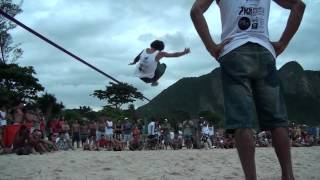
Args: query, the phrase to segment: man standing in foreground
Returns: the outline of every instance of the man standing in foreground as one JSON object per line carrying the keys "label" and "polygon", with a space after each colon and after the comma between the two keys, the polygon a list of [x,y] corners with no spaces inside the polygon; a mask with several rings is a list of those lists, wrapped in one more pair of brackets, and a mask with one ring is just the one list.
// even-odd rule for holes
{"label": "man standing in foreground", "polygon": [[296,32],[301,22],[305,7],[304,3],[300,0],[274,0],[277,4],[286,9],[290,9],[290,15],[285,29],[279,41],[277,42],[270,42],[268,32],[268,22],[271,0],[215,0],[220,8],[222,27],[222,44],[216,44],[212,39],[205,19],[203,15],[213,2],[213,0],[196,0],[191,10],[191,17],[195,27],[208,51],[221,65],[221,73],[224,97],[226,122],[227,131],[235,133],[236,145],[245,176],[247,180],[256,180],[256,175],[255,162],[254,158],[255,150],[252,131],[255,108],[261,129],[271,130],[273,143],[282,171],[282,180],[290,180],[294,179],[292,167],[288,134],[288,122],[286,110],[284,102],[280,92],[279,83],[276,72],[275,57],[282,53]]}

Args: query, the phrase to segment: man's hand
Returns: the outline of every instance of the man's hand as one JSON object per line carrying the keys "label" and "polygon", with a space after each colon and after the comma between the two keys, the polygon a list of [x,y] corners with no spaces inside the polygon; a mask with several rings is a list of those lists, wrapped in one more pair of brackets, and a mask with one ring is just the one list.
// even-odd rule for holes
{"label": "man's hand", "polygon": [[272,45],[275,51],[277,57],[278,56],[286,49],[287,45],[288,44],[283,43],[280,41],[276,42],[271,42]]}
{"label": "man's hand", "polygon": [[185,54],[191,53],[190,52],[190,48],[185,48],[183,52]]}
{"label": "man's hand", "polygon": [[218,44],[215,46],[209,49],[207,49],[212,56],[213,56],[217,61],[219,57],[221,52],[226,44],[228,44],[231,40],[232,39],[228,39],[222,42],[223,43]]}

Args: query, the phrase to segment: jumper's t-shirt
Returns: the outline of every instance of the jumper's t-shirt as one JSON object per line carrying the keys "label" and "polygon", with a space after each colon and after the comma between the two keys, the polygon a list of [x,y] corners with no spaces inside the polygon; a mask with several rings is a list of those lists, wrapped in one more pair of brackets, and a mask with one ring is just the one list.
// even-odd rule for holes
{"label": "jumper's t-shirt", "polygon": [[158,55],[159,51],[155,51],[155,52],[149,54],[146,49],[140,54],[140,58],[139,63],[136,68],[135,73],[139,78],[152,78],[154,77],[158,62],[156,60],[156,56]]}

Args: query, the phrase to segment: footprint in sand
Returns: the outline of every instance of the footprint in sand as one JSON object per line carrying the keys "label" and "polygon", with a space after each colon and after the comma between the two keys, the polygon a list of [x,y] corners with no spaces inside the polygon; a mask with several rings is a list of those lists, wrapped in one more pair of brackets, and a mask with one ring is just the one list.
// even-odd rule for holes
{"label": "footprint in sand", "polygon": [[111,168],[107,167],[101,169],[104,171],[108,171],[113,170]]}

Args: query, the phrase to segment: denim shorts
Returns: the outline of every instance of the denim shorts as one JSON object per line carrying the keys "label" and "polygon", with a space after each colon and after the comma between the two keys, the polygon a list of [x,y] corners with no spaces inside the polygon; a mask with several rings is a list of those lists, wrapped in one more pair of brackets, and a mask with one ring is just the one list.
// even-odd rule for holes
{"label": "denim shorts", "polygon": [[219,59],[221,67],[221,74],[223,90],[226,122],[226,128],[229,133],[232,133],[235,129],[246,128],[254,128],[254,124],[257,118],[260,129],[269,130],[278,127],[288,127],[288,118],[284,100],[281,93],[280,85],[275,64],[275,59],[271,53],[264,47],[258,44],[249,42],[233,50],[220,58]]}

